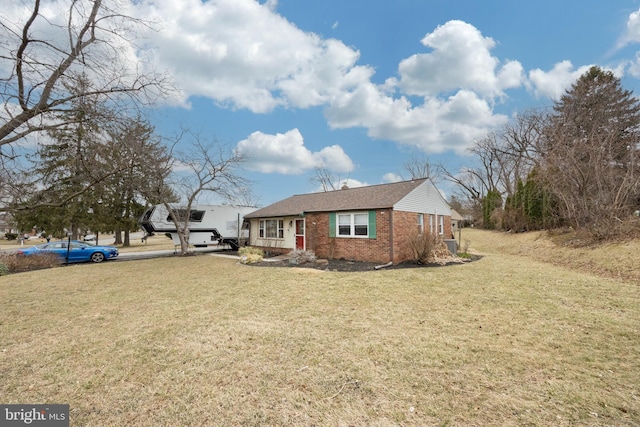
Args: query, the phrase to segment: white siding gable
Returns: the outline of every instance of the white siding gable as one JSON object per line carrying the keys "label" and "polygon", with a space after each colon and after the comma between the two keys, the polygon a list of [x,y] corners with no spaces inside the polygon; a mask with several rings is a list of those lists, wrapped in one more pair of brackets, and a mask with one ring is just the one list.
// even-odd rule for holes
{"label": "white siding gable", "polygon": [[433,214],[451,216],[451,208],[436,187],[430,180],[427,180],[413,190],[393,206],[394,210],[410,212]]}

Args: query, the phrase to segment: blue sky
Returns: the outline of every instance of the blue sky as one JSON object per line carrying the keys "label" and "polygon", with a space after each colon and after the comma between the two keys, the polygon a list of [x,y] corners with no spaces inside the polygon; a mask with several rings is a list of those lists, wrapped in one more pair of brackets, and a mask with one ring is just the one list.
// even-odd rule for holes
{"label": "blue sky", "polygon": [[[592,64],[612,70],[637,96],[640,82],[640,0],[576,0],[527,2],[514,0],[391,0],[205,0],[104,0],[126,3],[127,13],[154,21],[156,31],[145,34],[145,46],[130,50],[130,61],[135,64],[143,54],[156,69],[169,71],[178,90],[150,113],[158,133],[170,135],[182,126],[233,147],[249,157],[242,173],[253,182],[258,201],[262,206],[293,195],[319,190],[309,180],[317,166],[327,168],[352,186],[383,183],[408,177],[403,165],[413,157],[424,157],[454,173],[462,166],[472,166],[473,159],[465,150],[493,129],[497,129],[519,111],[550,106]],[[442,181],[441,188],[448,196],[454,190]],[[53,21],[57,9],[51,6],[49,19]],[[49,5],[68,0],[45,0]]]}

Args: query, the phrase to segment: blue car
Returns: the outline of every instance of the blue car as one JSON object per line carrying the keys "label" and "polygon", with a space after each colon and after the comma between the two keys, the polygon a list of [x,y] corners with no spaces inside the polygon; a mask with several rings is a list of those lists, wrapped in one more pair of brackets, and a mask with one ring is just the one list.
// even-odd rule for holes
{"label": "blue car", "polygon": [[[86,262],[90,261],[96,263],[115,258],[119,255],[117,247],[111,246],[97,246],[90,243],[71,240],[73,241],[62,241],[46,243],[23,249],[17,251],[18,254],[27,256],[48,253],[53,253],[59,256],[62,262]],[[70,244],[70,248],[68,250],[68,244]]]}

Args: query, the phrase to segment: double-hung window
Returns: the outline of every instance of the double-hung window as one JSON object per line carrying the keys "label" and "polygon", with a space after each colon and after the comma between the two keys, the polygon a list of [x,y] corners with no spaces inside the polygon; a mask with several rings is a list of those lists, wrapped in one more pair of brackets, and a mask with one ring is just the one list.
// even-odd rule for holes
{"label": "double-hung window", "polygon": [[259,238],[284,238],[284,219],[268,219],[264,220],[259,220]]}
{"label": "double-hung window", "polygon": [[424,216],[422,213],[418,213],[417,216],[418,233],[421,234],[425,233],[424,232]]}
{"label": "double-hung window", "polygon": [[365,212],[363,213],[347,213],[343,214],[341,213],[337,215],[338,223],[338,236],[345,237],[369,237],[369,214]]}

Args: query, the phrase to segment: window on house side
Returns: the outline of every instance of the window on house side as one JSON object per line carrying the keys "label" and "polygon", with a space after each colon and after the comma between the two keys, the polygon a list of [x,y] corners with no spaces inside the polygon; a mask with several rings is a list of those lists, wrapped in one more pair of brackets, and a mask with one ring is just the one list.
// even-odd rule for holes
{"label": "window on house side", "polygon": [[368,213],[350,213],[348,214],[338,214],[338,236],[345,237],[368,237],[369,232]]}
{"label": "window on house side", "polygon": [[284,219],[271,219],[267,220],[259,220],[259,238],[284,238]]}
{"label": "window on house side", "polygon": [[423,234],[424,230],[424,216],[422,213],[418,213],[417,216],[418,232],[419,234]]}
{"label": "window on house side", "polygon": [[439,216],[438,221],[439,219],[439,234],[442,235],[444,234],[444,216]]}

